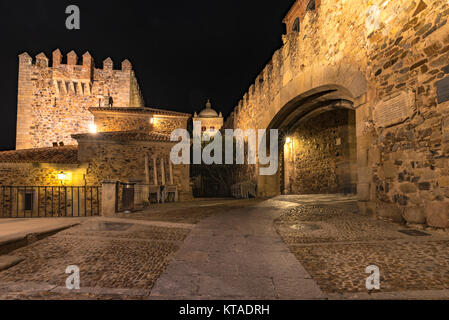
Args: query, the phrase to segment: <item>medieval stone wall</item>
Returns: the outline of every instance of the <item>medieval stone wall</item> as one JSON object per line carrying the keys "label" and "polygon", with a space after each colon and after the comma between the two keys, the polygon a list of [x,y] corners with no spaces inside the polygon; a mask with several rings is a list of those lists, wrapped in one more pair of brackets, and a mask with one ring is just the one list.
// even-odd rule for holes
{"label": "medieval stone wall", "polygon": [[[158,181],[160,185],[162,180],[161,159],[165,160],[165,180],[168,185],[169,173],[168,161],[170,158],[170,153],[173,143],[139,142],[134,142],[128,141],[124,142],[98,141],[79,141],[79,149],[78,153],[80,162],[89,164],[86,176],[86,181],[87,185],[97,185],[106,180],[114,180],[123,182],[138,181],[145,183],[146,176],[145,167],[145,154],[149,155],[150,177],[150,182],[153,182],[153,158],[157,158],[157,165]],[[173,176],[174,182],[178,187],[180,200],[183,201],[192,199],[192,191],[190,185],[190,175],[189,166],[183,165],[173,166]]]}
{"label": "medieval stone wall", "polygon": [[70,135],[89,131],[89,125],[93,123],[93,116],[87,108],[107,105],[107,97],[112,97],[114,106],[119,107],[140,107],[144,105],[131,64],[126,59],[122,64],[122,70],[114,70],[112,60],[108,58],[104,62],[103,69],[96,69],[92,57],[87,52],[83,57],[82,65],[78,65],[78,58],[73,51],[67,55],[67,64],[62,64],[62,55],[57,49],[53,54],[53,65],[49,68],[49,59],[42,53],[37,56],[35,61],[26,53],[19,56],[19,73],[17,127],[17,149],[48,147],[54,142],[63,142],[67,145],[76,144]]}
{"label": "medieval stone wall", "polygon": [[[301,31],[288,33],[284,38],[284,46],[274,54],[271,62],[266,66],[235,109],[231,117],[234,128],[266,128],[285,106],[308,93],[332,89],[336,90],[336,97],[352,101],[356,110],[357,164],[359,206],[362,212],[379,215],[384,218],[411,223],[425,223],[434,227],[449,228],[449,196],[448,192],[449,162],[448,116],[449,112],[448,92],[449,72],[449,3],[445,0],[322,0],[316,11],[307,11],[301,23]],[[271,195],[279,193],[278,186],[267,177],[260,177],[259,182],[260,195]]]}
{"label": "medieval stone wall", "polygon": [[186,117],[169,117],[159,116],[155,115],[154,117],[153,130],[157,132],[171,134],[174,130],[181,129],[185,129],[187,128],[189,119]]}
{"label": "medieval stone wall", "polygon": [[114,112],[104,112],[100,113],[94,112],[95,116],[95,124],[97,128],[98,132],[105,132],[128,131],[136,131],[149,132],[153,127],[150,122],[151,115],[139,114],[120,113]]}
{"label": "medieval stone wall", "polygon": [[61,182],[58,178],[59,173],[63,172],[67,175],[68,179],[64,181],[64,185],[69,186],[84,186],[85,184],[84,176],[87,169],[80,165],[58,164],[46,164],[42,163],[38,164],[28,163],[0,163],[0,186],[44,186],[51,187],[62,186]]}
{"label": "medieval stone wall", "polygon": [[[285,167],[294,167],[289,169],[288,177],[289,179],[288,184],[291,188],[290,193],[299,194],[352,193],[356,191],[356,181],[351,179],[351,148],[353,148],[352,155],[356,152],[354,143],[350,143],[355,140],[355,122],[350,123],[350,111],[344,110],[333,111],[327,112],[308,121],[301,125],[291,136],[291,142],[285,145],[286,162]],[[291,155],[292,150],[294,158]]]}

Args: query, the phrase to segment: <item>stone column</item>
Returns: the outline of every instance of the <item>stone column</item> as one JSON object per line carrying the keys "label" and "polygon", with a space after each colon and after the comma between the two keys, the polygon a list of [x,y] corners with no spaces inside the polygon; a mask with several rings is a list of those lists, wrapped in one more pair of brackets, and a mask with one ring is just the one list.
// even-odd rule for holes
{"label": "stone column", "polygon": [[170,181],[170,185],[173,186],[174,184],[173,169],[173,165],[170,159],[169,161],[169,169]]}
{"label": "stone column", "polygon": [[145,154],[145,183],[149,185],[150,184],[150,180],[149,165],[149,155],[147,154]]}
{"label": "stone column", "polygon": [[102,188],[101,211],[101,215],[104,216],[110,216],[115,214],[116,213],[117,191],[116,187],[117,183],[117,181],[110,180],[108,181],[103,181],[102,184]]}
{"label": "stone column", "polygon": [[166,185],[165,169],[164,160],[165,159],[161,158],[161,169],[162,181],[162,185]]}
{"label": "stone column", "polygon": [[153,158],[154,178],[154,185],[157,186],[158,184],[157,166],[157,161],[156,157]]}

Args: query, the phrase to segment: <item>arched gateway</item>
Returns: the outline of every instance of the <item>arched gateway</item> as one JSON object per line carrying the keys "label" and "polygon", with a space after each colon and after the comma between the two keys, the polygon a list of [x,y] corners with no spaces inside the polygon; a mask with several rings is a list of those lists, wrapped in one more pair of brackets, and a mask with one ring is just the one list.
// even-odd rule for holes
{"label": "arched gateway", "polygon": [[[276,52],[234,110],[226,124],[225,128],[254,129],[280,129],[280,170],[274,176],[257,176],[258,170],[249,167],[244,178],[258,182],[258,196],[274,196],[284,193],[296,193],[357,192],[360,211],[396,221],[427,225],[440,228],[449,228],[449,25],[447,21],[449,14],[447,1],[437,0],[408,1],[394,0],[389,1],[297,0],[284,19],[288,33],[283,36],[284,45]],[[292,28],[297,20],[302,28]]]}
{"label": "arched gateway", "polygon": [[339,66],[313,67],[305,69],[301,74],[287,82],[279,91],[279,100],[275,99],[268,109],[261,125],[262,128],[279,129],[279,153],[280,165],[277,174],[273,176],[258,176],[258,191],[260,196],[273,196],[283,194],[339,193],[357,193],[357,163],[355,113],[355,109],[365,98],[367,90],[367,82],[362,73],[352,66],[346,65]]}

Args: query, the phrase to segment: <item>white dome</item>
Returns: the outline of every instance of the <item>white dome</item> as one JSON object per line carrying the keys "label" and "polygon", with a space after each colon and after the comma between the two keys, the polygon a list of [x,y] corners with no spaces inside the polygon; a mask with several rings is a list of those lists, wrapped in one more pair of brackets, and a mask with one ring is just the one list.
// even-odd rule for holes
{"label": "white dome", "polygon": [[199,114],[199,117],[202,118],[215,118],[219,117],[218,113],[214,110],[213,111],[212,106],[210,100],[208,100],[208,102],[206,104],[206,108],[202,110]]}

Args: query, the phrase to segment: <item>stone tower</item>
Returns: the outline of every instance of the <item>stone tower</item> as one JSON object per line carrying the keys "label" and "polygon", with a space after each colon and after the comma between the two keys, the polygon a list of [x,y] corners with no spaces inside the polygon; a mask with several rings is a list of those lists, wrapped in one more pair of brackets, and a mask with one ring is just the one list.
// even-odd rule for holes
{"label": "stone tower", "polygon": [[73,51],[67,54],[66,63],[62,63],[63,57],[59,49],[52,53],[52,65],[49,67],[49,60],[44,53],[37,54],[35,61],[26,53],[19,55],[17,123],[16,149],[25,149],[47,147],[51,146],[55,142],[62,142],[66,145],[77,144],[70,135],[78,133],[84,133],[89,131],[89,125],[93,123],[93,115],[87,110],[91,107],[108,107],[121,108],[144,107],[144,103],[136,77],[131,64],[128,60],[123,61],[120,70],[114,70],[114,63],[109,57],[104,61],[102,69],[96,69],[92,56],[87,52],[82,56],[81,63],[78,63],[78,55]]}

